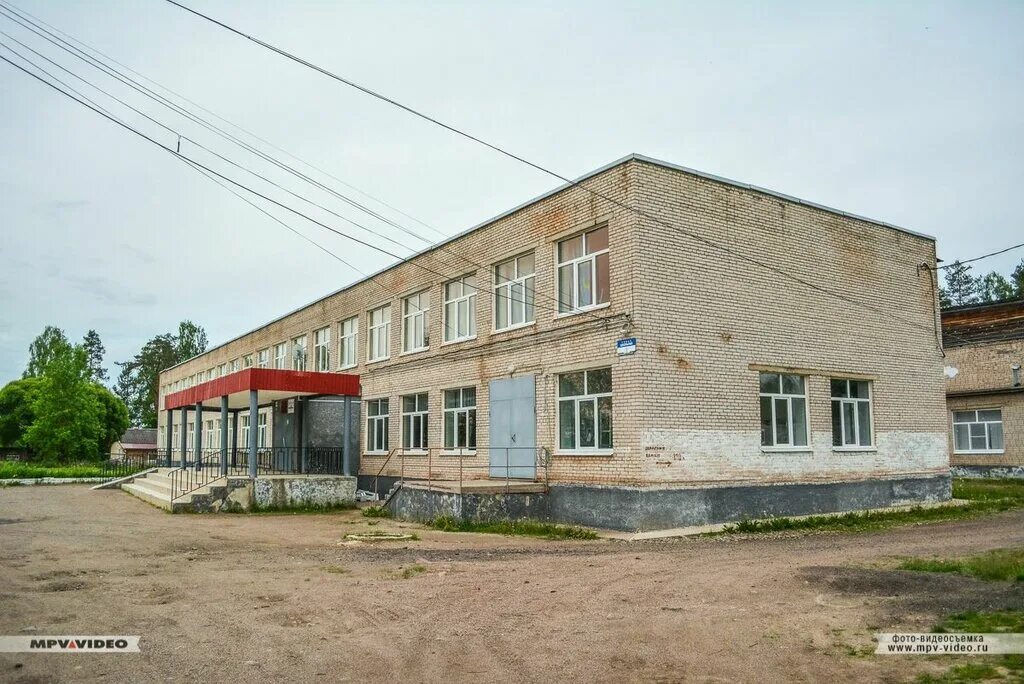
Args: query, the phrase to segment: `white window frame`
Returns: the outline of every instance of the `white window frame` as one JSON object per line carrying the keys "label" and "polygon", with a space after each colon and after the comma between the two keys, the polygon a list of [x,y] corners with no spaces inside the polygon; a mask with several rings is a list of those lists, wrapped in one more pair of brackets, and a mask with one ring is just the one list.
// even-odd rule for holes
{"label": "white window frame", "polygon": [[[612,419],[612,438],[611,447],[600,447],[600,440],[601,426],[600,421],[599,398],[611,398],[614,416],[614,377],[612,380],[612,391],[606,392],[589,392],[589,386],[590,382],[589,373],[606,370],[612,373],[611,367],[597,367],[567,371],[563,373],[559,373],[556,379],[556,436],[557,454],[570,455],[578,454],[597,455],[611,455],[614,450],[614,417]],[[592,403],[594,416],[594,446],[580,446],[580,406],[584,403]],[[562,418],[561,411],[562,403],[573,403],[574,426],[573,424],[574,445],[570,447],[563,446],[561,442],[562,428]],[[561,376],[570,375],[577,373],[584,373],[584,385],[583,394],[562,396],[561,391]]]}
{"label": "white window frame", "polygon": [[367,363],[384,361],[390,359],[390,341],[391,307],[389,302],[368,312],[368,334]]}
{"label": "white window frame", "polygon": [[[992,406],[955,410],[951,412],[954,454],[1004,454],[1006,438],[1001,406]],[[983,426],[987,448],[983,449],[970,448],[966,450],[957,449],[956,430],[957,425],[966,425],[968,432],[968,445],[972,442],[972,426]],[[991,449],[992,436],[991,425],[999,425],[1003,444],[1002,448]],[[983,411],[999,411],[1000,416],[998,421],[992,420],[980,420],[979,413]],[[957,421],[956,413],[974,413],[975,421]]]}
{"label": "white window frame", "polygon": [[[450,344],[472,340],[477,337],[476,322],[476,300],[479,289],[476,283],[475,274],[468,274],[446,282],[443,286],[443,344]],[[449,287],[459,283],[461,293],[457,296],[449,296]],[[466,335],[459,335],[459,326],[464,316],[466,320]],[[454,311],[454,322],[449,312]],[[467,295],[467,289],[472,290]]]}
{"label": "white window frame", "polygon": [[266,448],[267,444],[268,421],[266,412],[259,412],[257,418],[257,448]]}
{"label": "white window frame", "polygon": [[[761,444],[761,451],[812,451],[810,441],[809,388],[809,376],[797,373],[763,372],[758,374],[759,391],[758,414],[758,424],[760,433],[760,397],[772,397],[771,406],[772,410],[771,421],[773,444],[767,445]],[[795,429],[795,424],[792,418],[793,414],[793,399],[803,399],[804,403],[805,431],[805,445],[794,445]],[[776,432],[777,423],[776,418],[776,399],[785,401],[787,405],[788,427],[787,442],[780,444]],[[804,394],[785,393],[782,376],[796,376],[802,378]],[[779,393],[760,391],[760,375],[774,375],[779,377]]]}
{"label": "white window frame", "polygon": [[[353,316],[339,322],[339,370],[342,370],[355,367],[358,363],[358,332],[359,316]],[[346,332],[346,324],[349,324],[350,329]]]}
{"label": "white window frame", "polygon": [[[535,252],[527,252],[495,264],[493,271],[494,280],[493,291],[494,308],[493,313],[493,331],[507,331],[529,326],[536,322],[535,288],[536,278],[536,257]],[[513,264],[513,278],[506,280],[500,280],[499,269],[509,263]],[[520,261],[527,257],[531,257],[534,261],[534,267],[529,273],[523,274],[520,270]],[[523,321],[513,324],[514,313],[517,304],[521,305]],[[499,308],[504,308],[506,317],[507,325],[500,327],[498,314]],[[523,298],[517,302],[513,297],[513,291],[517,286],[522,290]]]}
{"label": "white window frame", "polygon": [[330,327],[328,326],[314,331],[314,366],[313,370],[319,372],[330,372]]}
{"label": "white window frame", "polygon": [[242,360],[243,368],[251,368],[253,365],[253,354],[244,355]]}
{"label": "white window frame", "polygon": [[269,366],[270,352],[269,348],[265,348],[257,351],[256,364],[256,368],[268,368]]}
{"label": "white window frame", "polygon": [[[421,290],[402,299],[402,353],[407,354],[419,352],[429,349],[429,324],[430,294],[429,290]],[[412,339],[410,339],[409,325],[413,326]],[[410,306],[415,306],[417,310],[410,312]]]}
{"label": "white window frame", "polygon": [[249,446],[250,426],[250,416],[245,414],[239,417],[241,418],[239,434],[239,448],[247,450]]}
{"label": "white window frame", "polygon": [[[402,448],[404,453],[427,453],[429,446],[429,396],[427,391],[400,396],[401,422],[401,430]],[[421,443],[413,446],[412,441],[414,432],[412,428],[418,422],[421,438]],[[415,398],[416,408],[412,411],[406,411],[405,404],[406,398]],[[424,404],[422,409],[419,403],[422,397]],[[408,440],[410,446],[405,446]]]}
{"label": "white window frame", "polygon": [[241,367],[239,358],[234,358],[230,363],[230,372],[237,372]]}
{"label": "white window frame", "polygon": [[291,361],[292,370],[299,371],[305,371],[308,365],[308,341],[307,336],[303,334],[292,339],[291,344],[292,348]]}
{"label": "white window frame", "polygon": [[225,377],[228,373],[228,363],[223,363],[219,365],[219,377]]}
{"label": "white window frame", "polygon": [[287,369],[288,361],[288,342],[281,342],[274,345],[273,364],[273,369]]}
{"label": "white window frame", "polygon": [[[366,450],[366,454],[388,454],[389,438],[389,431],[390,403],[388,398],[365,399],[367,413]],[[376,407],[377,413],[371,414],[371,406]],[[378,436],[383,437],[383,444],[378,443]]]}
{"label": "white window frame", "polygon": [[[873,411],[873,381],[854,378],[840,378],[830,378],[830,396],[832,382],[838,381],[846,383],[847,393],[846,397],[831,396],[831,406],[833,413],[838,409],[840,423],[839,427],[842,444],[835,444],[833,435],[833,450],[840,451],[861,451],[875,449],[874,438],[875,429]],[[861,405],[867,405],[869,440],[867,444],[860,444],[860,422],[859,418]],[[854,433],[854,443],[846,443],[846,414],[844,410],[844,404],[852,404],[854,413],[853,429]],[[867,386],[867,398],[859,398],[850,396],[850,382],[864,382]]]}
{"label": "white window frame", "polygon": [[[603,255],[610,254],[610,228],[605,224],[557,241],[555,255],[556,261],[555,280],[557,307],[556,317],[568,316],[591,310],[603,308],[610,305],[611,276],[610,271],[610,256],[608,265],[609,271],[608,300],[603,302],[597,302],[598,287],[597,272],[597,257]],[[580,284],[580,274],[581,266],[589,261],[592,277],[594,302],[583,306],[579,306]],[[572,270],[572,301],[567,303],[561,301],[561,279],[562,267],[571,266]],[[582,255],[578,257],[561,261],[561,245],[579,237],[582,238]],[[587,253],[588,236],[602,229],[606,230],[609,246],[591,253]]]}
{"label": "white window frame", "polygon": [[[476,387],[462,387],[442,390],[443,426],[443,447],[445,453],[465,455],[471,455],[476,453],[477,422],[477,394]],[[466,444],[458,444],[458,427],[460,416],[465,422]],[[453,407],[448,407],[448,398],[451,392],[457,395],[457,405]],[[470,389],[473,393],[473,404],[466,404],[466,391]],[[471,417],[473,426],[473,443],[469,445],[469,427]],[[452,434],[449,433],[449,416],[451,416],[451,426]],[[452,437],[451,446],[448,438]]]}

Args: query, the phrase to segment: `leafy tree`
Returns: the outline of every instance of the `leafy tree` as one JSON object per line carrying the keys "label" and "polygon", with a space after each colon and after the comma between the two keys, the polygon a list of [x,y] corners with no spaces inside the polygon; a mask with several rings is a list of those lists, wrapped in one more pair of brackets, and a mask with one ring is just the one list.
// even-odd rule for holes
{"label": "leafy tree", "polygon": [[945,294],[951,306],[958,306],[972,303],[977,301],[978,291],[978,284],[976,280],[971,274],[971,266],[963,264],[958,260],[945,269]]}
{"label": "leafy tree", "polygon": [[99,406],[89,380],[88,358],[84,348],[76,345],[49,360],[41,377],[37,395],[32,405],[35,418],[24,434],[24,443],[44,460],[77,461],[95,459],[100,453],[100,443]]}
{"label": "leafy tree", "polygon": [[1020,298],[1024,298],[1024,260],[1023,258],[1011,274],[1010,280],[1014,289],[1014,296]]}
{"label": "leafy tree", "polygon": [[52,360],[70,350],[72,346],[62,330],[54,326],[46,326],[43,331],[31,344],[29,348],[29,361],[26,369],[23,374],[23,378],[42,376],[46,367]]}
{"label": "leafy tree", "polygon": [[978,296],[981,302],[998,302],[1014,298],[1015,294],[1013,285],[1003,276],[997,272],[993,271],[979,279],[978,284]]}
{"label": "leafy tree", "polygon": [[26,447],[24,440],[25,433],[35,419],[34,403],[37,398],[42,379],[38,377],[32,377],[13,381],[4,386],[0,391],[0,446],[7,447]]}
{"label": "leafy tree", "polygon": [[207,346],[207,336],[203,328],[189,321],[182,321],[176,334],[158,335],[147,342],[131,361],[116,363],[121,368],[114,391],[125,401],[132,424],[143,427],[157,427],[157,406],[159,375],[161,371],[204,352]]}
{"label": "leafy tree", "polygon": [[92,382],[89,388],[97,402],[99,435],[98,436],[100,453],[108,453],[112,444],[120,439],[130,424],[127,407],[123,401],[104,386]]}
{"label": "leafy tree", "polygon": [[91,328],[84,337],[83,343],[87,356],[88,365],[91,381],[98,383],[108,381],[108,375],[107,371],[103,366],[103,360],[105,353],[105,348],[98,333]]}

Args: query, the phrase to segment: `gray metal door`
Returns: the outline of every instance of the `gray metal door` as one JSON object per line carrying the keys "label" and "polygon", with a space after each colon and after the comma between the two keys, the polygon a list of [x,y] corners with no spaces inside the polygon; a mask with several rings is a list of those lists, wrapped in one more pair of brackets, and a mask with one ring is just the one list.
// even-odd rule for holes
{"label": "gray metal door", "polygon": [[535,376],[529,375],[515,378],[495,380],[489,382],[489,425],[490,443],[489,452],[490,476],[496,478],[525,478],[532,479],[536,477],[536,451]]}

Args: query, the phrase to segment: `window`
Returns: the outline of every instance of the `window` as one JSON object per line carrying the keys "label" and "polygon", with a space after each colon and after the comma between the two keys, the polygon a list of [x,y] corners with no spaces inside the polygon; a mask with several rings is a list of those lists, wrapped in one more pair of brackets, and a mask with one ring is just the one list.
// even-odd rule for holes
{"label": "window", "polygon": [[476,449],[476,391],[474,387],[444,391],[444,443],[445,449],[453,450],[458,449]]}
{"label": "window", "polygon": [[1004,448],[1001,409],[978,409],[980,410],[958,411],[953,412],[954,453],[1002,453]]}
{"label": "window", "polygon": [[173,449],[176,450],[180,447],[180,425],[172,425],[172,441]]}
{"label": "window", "polygon": [[225,363],[220,365],[218,368],[218,374],[221,378],[228,374],[228,364]]}
{"label": "window", "polygon": [[186,450],[194,450],[195,441],[195,425],[193,421],[189,421],[187,424],[187,435]]}
{"label": "window", "polygon": [[444,341],[449,342],[474,338],[476,334],[475,310],[477,289],[475,276],[471,275],[444,284]]}
{"label": "window", "polygon": [[249,368],[253,366],[253,356],[250,354],[243,356],[243,368]]}
{"label": "window", "polygon": [[410,450],[426,450],[428,446],[428,395],[424,393],[402,396],[402,427],[403,449]]}
{"label": "window", "polygon": [[249,447],[250,419],[250,415],[242,415],[241,418],[240,432],[239,447],[246,449]]}
{"label": "window", "polygon": [[535,264],[534,253],[517,257],[501,263],[495,267],[495,281],[494,290],[495,296],[494,325],[496,330],[502,330],[524,325],[534,322],[534,302]]}
{"label": "window", "polygon": [[385,399],[367,400],[367,413],[366,448],[369,453],[386,453],[388,449],[389,421],[389,400]]}
{"label": "window", "polygon": [[386,359],[390,356],[390,305],[385,305],[374,310],[369,313],[368,361],[376,361]]}
{"label": "window", "polygon": [[269,365],[269,349],[265,349],[258,351],[257,356],[257,364],[256,364],[258,368],[267,368]]}
{"label": "window", "polygon": [[258,414],[257,433],[257,445],[259,448],[263,448],[267,446],[267,413],[262,412]]}
{"label": "window", "polygon": [[205,449],[211,449],[215,445],[213,437],[214,429],[214,422],[211,418],[210,420],[205,421],[205,430],[203,430],[202,443]]}
{"label": "window", "polygon": [[314,332],[314,370],[321,372],[326,372],[330,371],[330,328],[326,327]]}
{"label": "window", "polygon": [[429,344],[429,329],[427,316],[429,309],[429,292],[423,291],[403,299],[402,352],[413,352],[427,349]]}
{"label": "window", "polygon": [[760,373],[760,405],[762,446],[789,448],[808,447],[808,422],[805,378],[799,375],[772,373]]}
{"label": "window", "polygon": [[560,313],[574,312],[599,306],[609,302],[609,265],[608,232],[607,225],[563,241],[558,244],[558,307]]}
{"label": "window", "polygon": [[872,447],[871,390],[869,381],[840,379],[831,379],[831,390],[833,447]]}
{"label": "window", "polygon": [[559,450],[564,451],[579,451],[610,450],[613,444],[612,435],[612,377],[610,368],[559,374]]}
{"label": "window", "polygon": [[292,345],[292,369],[302,371],[306,370],[307,339],[305,335],[293,338]]}
{"label": "window", "polygon": [[274,346],[273,368],[278,369],[287,369],[287,343],[283,342]]}
{"label": "window", "polygon": [[230,372],[237,372],[240,368],[240,360],[236,358],[230,362]]}
{"label": "window", "polygon": [[341,322],[340,327],[339,358],[339,368],[343,369],[354,367],[357,363],[357,355],[358,317],[354,316]]}

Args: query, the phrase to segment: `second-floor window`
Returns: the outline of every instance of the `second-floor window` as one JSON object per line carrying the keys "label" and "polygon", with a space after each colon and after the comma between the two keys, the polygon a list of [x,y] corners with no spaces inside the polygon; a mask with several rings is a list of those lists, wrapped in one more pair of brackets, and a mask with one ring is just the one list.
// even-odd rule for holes
{"label": "second-floor window", "polygon": [[326,327],[314,332],[314,370],[321,372],[328,372],[330,369],[330,328]]}
{"label": "second-floor window", "polygon": [[303,371],[306,369],[307,345],[307,337],[304,335],[292,339],[292,370]]}
{"label": "second-floor window", "polygon": [[494,304],[494,324],[496,331],[528,324],[534,322],[534,305],[535,261],[533,253],[514,258],[499,264],[495,267]]}
{"label": "second-floor window", "polygon": [[444,313],[443,317],[444,331],[444,340],[447,342],[470,339],[476,336],[476,325],[475,314],[477,289],[475,276],[470,275],[444,284]]}
{"label": "second-floor window", "polygon": [[269,349],[262,349],[257,354],[257,368],[267,368],[269,365]]}
{"label": "second-floor window", "polygon": [[253,366],[253,357],[250,353],[246,355],[244,355],[242,360],[243,368],[249,368]]}
{"label": "second-floor window", "polygon": [[354,316],[341,322],[339,329],[339,368],[342,369],[354,367],[357,363],[357,353],[358,317]]}
{"label": "second-floor window", "polygon": [[558,305],[559,313],[570,313],[596,307],[608,303],[610,286],[609,279],[609,263],[608,230],[607,225],[562,241],[558,243]]}
{"label": "second-floor window", "polygon": [[429,344],[428,336],[429,332],[428,318],[429,304],[429,292],[423,291],[402,299],[403,314],[402,333],[402,352],[412,352],[426,349]]}
{"label": "second-floor window", "polygon": [[287,369],[287,343],[283,342],[274,346],[274,351],[273,368],[278,369]]}
{"label": "second-floor window", "polygon": [[390,356],[390,305],[385,305],[374,310],[369,313],[368,355],[368,361],[374,361],[386,359]]}

